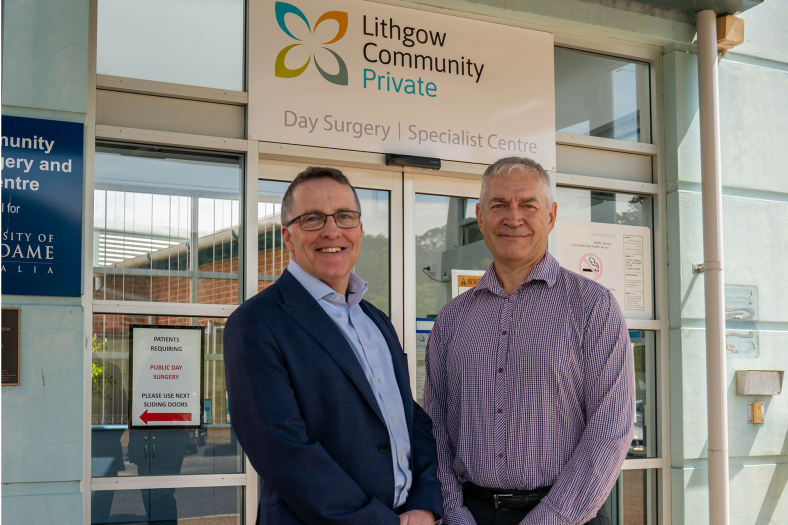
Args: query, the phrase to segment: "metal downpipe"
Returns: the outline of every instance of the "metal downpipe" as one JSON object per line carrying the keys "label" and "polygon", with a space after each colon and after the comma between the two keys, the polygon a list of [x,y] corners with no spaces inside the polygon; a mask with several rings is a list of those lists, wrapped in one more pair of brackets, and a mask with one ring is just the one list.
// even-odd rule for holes
{"label": "metal downpipe", "polygon": [[711,10],[704,10],[696,14],[698,61],[701,156],[705,304],[706,359],[707,373],[709,512],[710,525],[729,525],[729,483],[726,366],[722,214],[721,171],[716,13]]}

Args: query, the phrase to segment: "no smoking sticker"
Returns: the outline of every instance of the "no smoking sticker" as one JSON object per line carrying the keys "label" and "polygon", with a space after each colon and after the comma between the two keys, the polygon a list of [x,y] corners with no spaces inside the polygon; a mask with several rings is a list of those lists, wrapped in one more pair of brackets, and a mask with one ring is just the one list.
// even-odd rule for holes
{"label": "no smoking sticker", "polygon": [[581,275],[590,279],[596,281],[601,277],[603,270],[602,262],[598,255],[591,253],[587,253],[580,258],[579,268]]}

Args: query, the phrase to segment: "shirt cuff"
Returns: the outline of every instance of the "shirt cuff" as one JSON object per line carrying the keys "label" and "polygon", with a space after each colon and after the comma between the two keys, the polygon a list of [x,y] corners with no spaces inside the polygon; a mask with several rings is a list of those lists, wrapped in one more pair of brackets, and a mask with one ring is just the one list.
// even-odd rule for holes
{"label": "shirt cuff", "polygon": [[544,504],[540,503],[537,507],[526,516],[520,523],[520,525],[574,525],[567,521],[556,513],[552,511]]}

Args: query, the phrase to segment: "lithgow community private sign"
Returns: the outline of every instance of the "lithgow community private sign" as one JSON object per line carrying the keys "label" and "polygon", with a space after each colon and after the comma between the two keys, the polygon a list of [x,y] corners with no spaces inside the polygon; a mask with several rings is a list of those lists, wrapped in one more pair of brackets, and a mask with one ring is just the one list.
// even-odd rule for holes
{"label": "lithgow community private sign", "polygon": [[503,156],[516,155],[532,157],[549,170],[555,170],[555,122],[553,42],[552,34],[359,0],[251,0],[250,8],[249,139],[385,153],[397,153],[487,164]]}

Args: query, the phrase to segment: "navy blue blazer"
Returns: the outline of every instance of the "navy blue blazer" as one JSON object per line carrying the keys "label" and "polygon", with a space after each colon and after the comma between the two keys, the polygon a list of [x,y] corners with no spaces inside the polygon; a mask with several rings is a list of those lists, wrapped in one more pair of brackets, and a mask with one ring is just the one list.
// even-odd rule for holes
{"label": "navy blue blazer", "polygon": [[[266,525],[298,524],[399,525],[399,517],[392,511],[394,496],[394,475],[388,430],[373,392],[349,343],[318,303],[287,270],[276,283],[240,305],[227,322],[224,334],[224,359],[232,427],[261,480],[258,523]],[[404,406],[411,440],[413,480],[407,503],[408,510],[420,509],[442,513],[442,495],[437,473],[437,455],[430,417],[412,399],[406,358],[389,317],[364,300],[360,307],[377,325],[387,341]]]}

